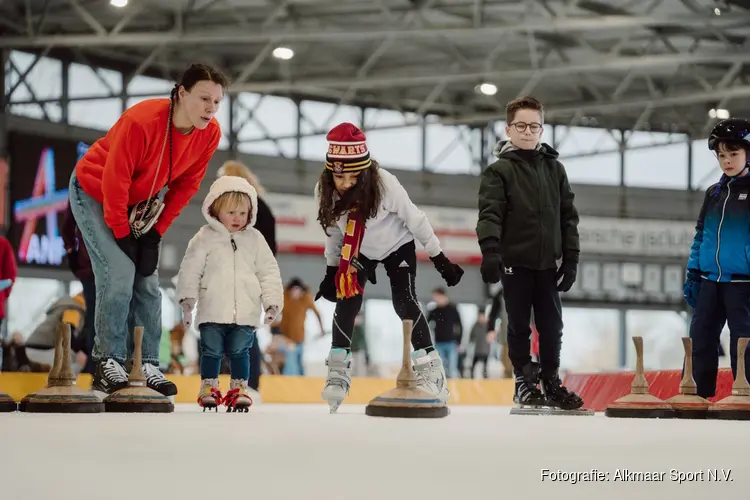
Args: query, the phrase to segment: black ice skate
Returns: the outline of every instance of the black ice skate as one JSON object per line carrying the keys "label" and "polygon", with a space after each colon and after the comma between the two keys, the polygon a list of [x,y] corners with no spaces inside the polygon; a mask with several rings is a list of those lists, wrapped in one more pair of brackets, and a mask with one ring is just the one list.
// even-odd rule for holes
{"label": "black ice skate", "polygon": [[557,408],[563,410],[578,410],[583,406],[584,402],[576,393],[568,390],[562,383],[557,372],[547,374],[542,374],[541,381],[541,387],[546,399],[546,405],[552,408]]}
{"label": "black ice skate", "polygon": [[535,363],[530,363],[524,366],[520,374],[516,374],[515,381],[515,385],[514,402],[522,408],[532,407],[533,408],[544,407],[546,402],[544,396],[538,387],[539,375],[539,366]]}
{"label": "black ice skate", "polygon": [[113,393],[128,386],[128,375],[122,365],[113,359],[107,359],[98,363],[94,374],[92,378],[92,383],[91,390],[108,395]]}
{"label": "black ice skate", "polygon": [[524,373],[516,378],[516,392],[513,400],[518,406],[511,409],[511,415],[559,415],[582,416],[594,416],[594,411],[580,408],[584,403],[579,396],[563,387],[557,373],[552,376],[543,376],[540,384],[539,369],[537,364],[533,363],[524,367]]}
{"label": "black ice skate", "polygon": [[177,394],[177,389],[175,384],[164,377],[164,375],[157,366],[149,363],[143,363],[142,368],[142,374],[146,377],[147,387],[158,392],[164,396],[169,397]]}

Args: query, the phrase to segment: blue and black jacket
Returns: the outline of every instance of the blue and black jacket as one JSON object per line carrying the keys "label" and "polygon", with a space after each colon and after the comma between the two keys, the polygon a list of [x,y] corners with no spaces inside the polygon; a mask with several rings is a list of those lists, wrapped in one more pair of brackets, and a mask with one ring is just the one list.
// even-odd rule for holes
{"label": "blue and black jacket", "polygon": [[726,176],[707,190],[696,225],[696,233],[692,244],[687,267],[688,271],[700,274],[705,279],[718,282],[735,282],[750,281],[750,175],[737,178],[730,178]]}

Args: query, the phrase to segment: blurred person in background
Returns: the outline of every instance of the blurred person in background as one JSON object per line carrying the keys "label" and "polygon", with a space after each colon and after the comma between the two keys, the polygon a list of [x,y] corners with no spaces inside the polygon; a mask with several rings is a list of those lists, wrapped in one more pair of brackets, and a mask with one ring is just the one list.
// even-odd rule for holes
{"label": "blurred person in background", "polygon": [[178,323],[169,331],[170,341],[170,365],[168,371],[169,373],[184,374],[189,367],[189,362],[183,350],[183,343],[186,330],[182,323]]}
{"label": "blurred person in background", "polygon": [[284,310],[279,321],[274,326],[278,327],[280,334],[288,342],[278,343],[278,347],[284,350],[285,357],[282,374],[288,376],[304,376],[305,371],[303,362],[305,335],[305,321],[308,311],[312,311],[315,315],[320,326],[320,339],[326,335],[321,316],[315,305],[313,297],[308,288],[300,279],[295,277],[289,281],[284,292]]}
{"label": "blurred person in background", "polygon": [[144,327],[142,350],[143,372],[148,387],[166,396],[173,396],[178,392],[175,384],[167,380],[159,368],[159,351],[162,332],[162,300],[157,269],[162,237],[198,190],[205,175],[209,161],[218,147],[222,134],[215,116],[229,82],[219,70],[205,64],[193,64],[183,74],[166,99],[147,99],[128,108],[104,137],[96,141],[78,162],[70,180],[69,193],[71,209],[90,256],[96,283],[94,358],[97,362],[92,385],[94,390],[108,394],[128,386],[128,375],[123,364],[133,356],[129,346],[135,324]]}
{"label": "blurred person in background", "polygon": [[3,341],[6,336],[7,327],[6,318],[6,305],[11,292],[13,285],[17,278],[17,265],[13,249],[10,243],[4,236],[0,236],[0,370],[2,370],[3,355],[2,351],[3,347]]}
{"label": "blurred person in background", "polygon": [[81,283],[83,288],[83,297],[85,305],[85,315],[82,336],[84,340],[83,350],[87,360],[83,372],[93,374],[95,370],[95,365],[92,354],[95,338],[95,314],[96,292],[94,275],[89,255],[79,229],[76,224],[69,204],[68,204],[61,233],[67,256],[68,265],[71,271]]}
{"label": "blurred person in background", "polygon": [[86,312],[87,308],[83,293],[79,293],[74,296],[64,296],[56,300],[45,312],[45,317],[25,341],[25,349],[27,358],[32,362],[51,367],[54,363],[54,355],[57,338],[57,327],[61,323],[70,327],[71,335],[70,355],[73,369],[77,374],[85,367],[88,358],[85,353],[87,340],[85,330]]}
{"label": "blurred person in background", "polygon": [[[257,194],[257,214],[254,226],[264,238],[275,257],[277,253],[276,230],[276,221],[270,207],[265,200],[266,191],[255,174],[246,166],[240,162],[233,160],[225,162],[218,170],[216,176],[235,176],[243,178],[254,188]],[[257,392],[259,391],[262,358],[260,344],[256,340],[250,350],[250,377],[248,383],[249,388]]]}
{"label": "blurred person in background", "polygon": [[427,313],[427,321],[431,326],[435,340],[435,347],[447,364],[446,375],[450,378],[459,378],[459,351],[463,334],[463,329],[459,312],[456,306],[450,300],[444,288],[437,288],[432,292],[432,297],[435,307]]}
{"label": "blurred person in background", "polygon": [[0,371],[7,372],[48,372],[52,367],[39,365],[38,363],[31,362],[26,355],[23,336],[21,332],[15,331],[8,339],[0,340],[0,348],[2,355],[0,361]]}
{"label": "blurred person in background", "polygon": [[470,378],[474,378],[475,369],[478,363],[482,363],[483,369],[483,378],[488,378],[488,359],[490,352],[490,346],[492,341],[494,341],[494,336],[487,332],[487,326],[488,323],[484,308],[480,307],[478,311],[477,320],[470,332],[469,341],[472,345],[473,349],[473,357],[470,374]]}
{"label": "blurred person in background", "polygon": [[492,354],[493,346],[499,346],[499,358],[503,367],[503,374],[504,378],[513,378],[513,369],[509,358],[507,338],[508,324],[507,315],[504,303],[503,288],[501,283],[489,285],[488,290],[492,299],[487,324],[488,341],[490,342],[490,350]]}
{"label": "blurred person in background", "polygon": [[396,176],[380,167],[377,161],[371,159],[364,133],[351,123],[340,123],[327,134],[328,148],[325,165],[314,191],[318,209],[318,220],[326,235],[325,243],[326,273],[316,296],[335,303],[331,349],[326,361],[328,368],[327,380],[321,397],[328,402],[331,412],[335,412],[348,394],[351,382],[351,340],[356,316],[361,310],[365,285],[368,280],[376,284],[376,267],[382,262],[389,279],[394,310],[400,319],[413,321],[412,358],[417,386],[445,402],[450,396],[440,354],[434,350],[429,327],[415,293],[417,261],[415,240],[419,240],[436,269],[448,286],[456,286],[465,272],[445,255],[425,213],[414,204]]}

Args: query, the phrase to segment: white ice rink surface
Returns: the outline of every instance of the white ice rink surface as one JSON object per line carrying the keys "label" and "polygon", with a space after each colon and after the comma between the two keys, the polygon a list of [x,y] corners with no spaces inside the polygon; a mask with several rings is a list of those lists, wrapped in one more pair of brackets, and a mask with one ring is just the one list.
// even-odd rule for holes
{"label": "white ice rink surface", "polygon": [[[114,414],[82,415],[0,414],[0,499],[5,500],[193,500],[236,499],[353,500],[420,499],[429,500],[494,499],[711,500],[750,499],[750,467],[749,424],[744,422],[609,419],[600,414],[594,417],[510,416],[505,408],[453,407],[449,417],[435,420],[406,420],[366,417],[363,406],[342,406],[337,415],[329,415],[326,405],[264,405],[256,405],[249,414],[203,413],[194,405],[178,405],[175,414]],[[605,480],[579,482],[542,480],[542,469],[575,474],[595,470],[607,475]],[[614,480],[618,471],[663,473],[663,482]],[[730,481],[715,481],[707,475],[709,470],[731,471]],[[670,477],[672,469],[686,480],[681,484]],[[701,471],[703,476],[687,478],[687,474]]]}

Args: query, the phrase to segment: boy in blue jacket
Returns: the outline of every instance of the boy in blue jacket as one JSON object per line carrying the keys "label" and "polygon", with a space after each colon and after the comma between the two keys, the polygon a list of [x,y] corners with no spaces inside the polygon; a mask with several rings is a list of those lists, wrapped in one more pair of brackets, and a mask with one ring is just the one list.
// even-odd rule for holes
{"label": "boy in blue jacket", "polygon": [[[729,119],[718,123],[709,136],[708,147],[717,155],[723,174],[720,180],[707,190],[697,222],[696,231],[687,266],[687,277],[683,289],[686,301],[694,310],[689,332],[693,343],[693,373],[699,397],[709,398],[715,395],[719,356],[719,338],[726,322],[730,330],[730,353],[732,373],[736,378],[737,356],[737,338],[750,336],[750,178],[747,174],[750,166],[750,119]],[[750,367],[750,356],[746,356],[746,365]]]}

